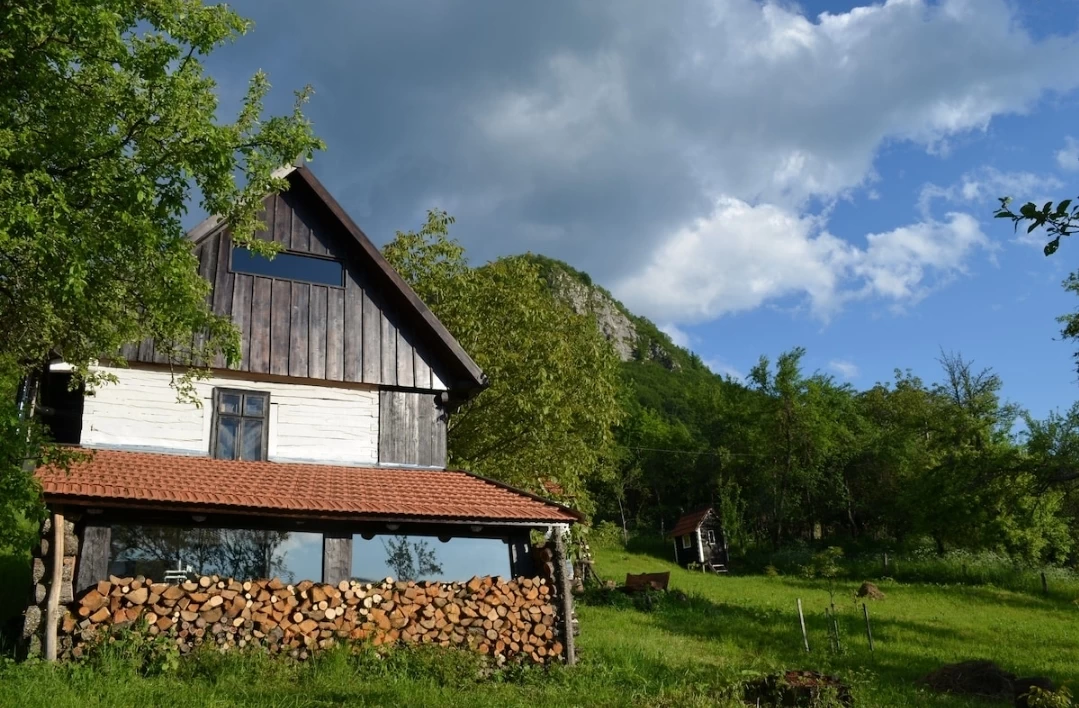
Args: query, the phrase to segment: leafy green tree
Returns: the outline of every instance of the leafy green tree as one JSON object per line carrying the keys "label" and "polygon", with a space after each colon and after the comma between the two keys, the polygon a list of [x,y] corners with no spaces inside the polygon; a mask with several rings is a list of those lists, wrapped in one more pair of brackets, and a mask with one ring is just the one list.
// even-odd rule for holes
{"label": "leafy green tree", "polygon": [[[245,34],[251,25],[225,5],[205,5],[199,0],[102,0],[93,3],[47,2],[0,3],[0,331],[0,383],[38,371],[50,357],[61,357],[85,377],[91,361],[116,357],[121,344],[153,337],[180,366],[221,353],[231,362],[238,353],[238,338],[230,322],[212,315],[206,302],[209,285],[198,276],[195,258],[180,221],[196,194],[203,210],[224,216],[238,243],[250,245],[262,197],[287,186],[273,171],[323,147],[301,110],[310,90],[299,91],[292,114],[266,118],[261,104],[270,86],[262,72],[253,76],[235,121],[219,121],[215,82],[203,72],[202,61],[211,51]],[[0,542],[19,542],[19,518],[38,513],[35,492],[20,463],[39,454],[34,433],[23,430],[0,441],[0,487],[12,495],[0,511]],[[22,425],[10,395],[0,401],[0,426],[7,432]],[[254,243],[256,250],[273,251],[273,246]]]}
{"label": "leafy green tree", "polygon": [[585,482],[611,474],[613,429],[620,419],[618,360],[588,314],[577,314],[551,294],[536,265],[525,258],[502,258],[477,268],[469,267],[461,245],[447,235],[452,219],[440,211],[430,211],[426,224],[417,232],[399,233],[383,250],[390,261],[490,377],[491,385],[450,417],[449,448],[452,463],[545,495],[557,484],[563,498],[587,513],[592,507]]}

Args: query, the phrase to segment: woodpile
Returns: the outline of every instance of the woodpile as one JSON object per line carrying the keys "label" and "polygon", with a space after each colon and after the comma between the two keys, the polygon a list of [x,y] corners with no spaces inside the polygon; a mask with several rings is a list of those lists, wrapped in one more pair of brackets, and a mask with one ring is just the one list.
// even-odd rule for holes
{"label": "woodpile", "polygon": [[178,584],[156,583],[149,579],[109,577],[81,595],[62,622],[62,653],[69,657],[82,656],[86,644],[95,640],[104,629],[133,625],[153,634],[173,638],[183,654],[200,644],[213,644],[222,649],[256,647],[301,659],[338,641],[369,641],[374,644],[421,643],[468,648],[494,657],[499,663],[515,659],[543,664],[561,659],[564,649],[558,635],[552,586],[543,578],[475,578],[462,584],[386,580],[377,584],[343,581],[335,586],[305,581],[292,585],[276,579],[242,582],[210,575]]}

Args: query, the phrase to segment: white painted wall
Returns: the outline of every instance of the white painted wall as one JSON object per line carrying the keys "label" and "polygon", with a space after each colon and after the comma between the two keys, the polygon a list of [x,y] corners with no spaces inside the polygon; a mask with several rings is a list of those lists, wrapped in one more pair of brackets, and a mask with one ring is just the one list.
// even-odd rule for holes
{"label": "white painted wall", "polygon": [[265,391],[270,393],[268,459],[275,461],[322,462],[351,465],[378,463],[379,398],[377,388],[346,388],[274,382],[228,377],[213,377],[194,383],[203,406],[179,402],[168,371],[150,368],[98,368],[116,375],[119,383],[103,384],[85,398],[81,441],[84,446],[156,450],[198,455],[208,455],[212,415],[212,390],[216,387]]}

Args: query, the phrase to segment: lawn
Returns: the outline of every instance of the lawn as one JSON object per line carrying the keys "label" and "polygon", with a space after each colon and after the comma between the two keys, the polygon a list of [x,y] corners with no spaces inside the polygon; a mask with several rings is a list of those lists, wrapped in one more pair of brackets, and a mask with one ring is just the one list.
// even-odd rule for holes
{"label": "lawn", "polygon": [[[1043,674],[1079,687],[1079,607],[1066,599],[981,587],[881,581],[887,599],[869,602],[877,651],[869,653],[860,607],[852,598],[861,578],[850,578],[837,583],[836,602],[840,615],[844,654],[829,652],[822,612],[830,599],[825,582],[789,577],[739,576],[719,577],[685,571],[655,557],[621,551],[599,551],[596,563],[601,574],[613,578],[632,572],[672,570],[671,586],[690,595],[686,603],[666,603],[652,612],[581,604],[580,664],[571,670],[521,671],[479,683],[472,678],[476,666],[470,657],[447,658],[424,651],[400,651],[382,660],[367,652],[357,657],[339,651],[296,667],[257,656],[204,655],[181,663],[175,671],[143,678],[126,662],[115,658],[88,665],[58,668],[39,664],[0,664],[0,705],[25,706],[297,706],[361,705],[514,706],[676,706],[735,705],[721,696],[735,683],[753,674],[783,668],[811,668],[838,674],[853,684],[858,706],[992,706],[984,702],[931,694],[916,687],[915,679],[943,663],[985,657],[1018,674]],[[806,656],[797,623],[796,599],[804,604],[812,652]]]}

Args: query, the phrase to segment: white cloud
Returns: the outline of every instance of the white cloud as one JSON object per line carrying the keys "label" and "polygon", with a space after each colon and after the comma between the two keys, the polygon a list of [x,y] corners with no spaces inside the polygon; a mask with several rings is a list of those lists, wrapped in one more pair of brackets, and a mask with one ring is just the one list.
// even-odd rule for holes
{"label": "white cloud", "polygon": [[668,335],[673,343],[678,346],[685,348],[689,348],[691,339],[689,334],[675,325],[670,323],[659,325],[659,329]]}
{"label": "white cloud", "polygon": [[745,377],[741,371],[718,358],[712,358],[703,360],[704,365],[715,374],[722,376],[728,376],[739,382],[744,381]]}
{"label": "white cloud", "polygon": [[616,283],[613,291],[628,305],[666,320],[683,322],[704,321],[726,314],[754,309],[770,301],[786,297],[807,299],[814,314],[827,320],[845,301],[873,296],[903,305],[921,300],[938,282],[965,271],[965,261],[973,251],[990,245],[975,219],[967,214],[949,213],[943,221],[926,220],[866,237],[864,246],[851,245],[828,232],[820,220],[767,204],[754,206],[729,196],[720,199],[711,215],[673,233],[656,252],[647,268]]}
{"label": "white cloud", "polygon": [[1024,201],[1032,200],[1039,201],[1047,193],[1061,188],[1063,184],[1059,179],[1051,175],[1040,175],[1028,172],[1003,172],[993,167],[985,166],[965,173],[956,183],[944,187],[931,183],[923,184],[918,203],[921,213],[927,217],[931,213],[933,200],[941,200],[953,203],[968,204],[984,204],[994,202],[999,198],[1009,196]]}
{"label": "white cloud", "polygon": [[1060,168],[1065,170],[1072,171],[1079,170],[1079,141],[1069,135],[1065,139],[1065,147],[1055,153],[1056,159]]}
{"label": "white cloud", "polygon": [[858,377],[859,371],[858,366],[849,361],[843,360],[831,360],[827,366],[838,374],[843,378],[850,380]]}

